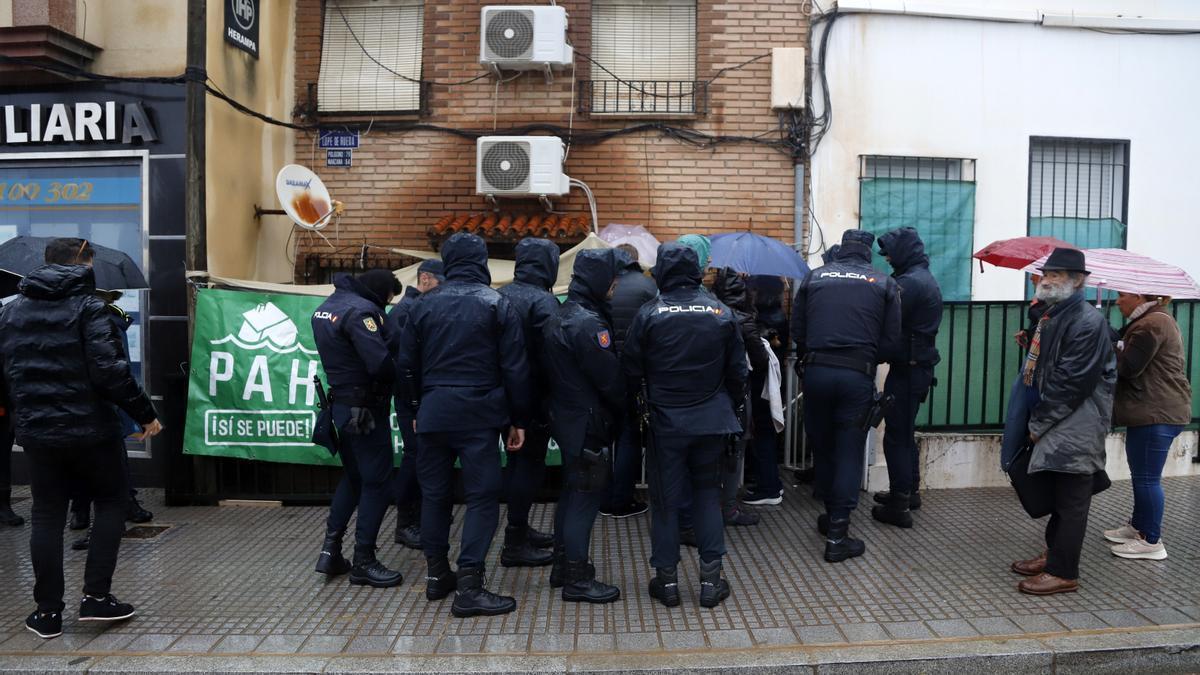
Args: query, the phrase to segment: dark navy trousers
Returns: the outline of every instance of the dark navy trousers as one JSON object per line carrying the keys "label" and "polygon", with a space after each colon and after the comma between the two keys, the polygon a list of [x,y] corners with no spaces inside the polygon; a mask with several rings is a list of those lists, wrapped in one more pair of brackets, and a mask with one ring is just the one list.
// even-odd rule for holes
{"label": "dark navy trousers", "polygon": [[419,433],[417,467],[422,490],[421,541],[425,557],[430,560],[444,559],[448,556],[450,520],[453,495],[454,464],[457,459],[461,463],[466,505],[460,554],[457,562],[459,569],[483,566],[497,528],[502,481],[500,461],[499,428],[448,432]]}
{"label": "dark navy trousers", "polygon": [[656,569],[674,568],[680,560],[679,546],[680,510],[688,507],[690,487],[690,510],[701,559],[707,562],[720,559],[725,553],[723,531],[724,525],[721,507],[721,460],[728,437],[720,435],[686,436],[656,434],[647,462],[651,492],[651,532],[652,546],[651,565]]}
{"label": "dark navy trousers", "polygon": [[384,407],[372,409],[375,422],[375,429],[367,435],[357,435],[346,431],[345,426],[350,417],[350,405],[333,403],[333,421],[338,430],[340,442],[339,456],[343,465],[343,473],[333,498],[327,522],[329,529],[345,530],[356,508],[358,512],[355,535],[355,556],[373,556],[383,518],[391,501],[394,460],[388,409]]}
{"label": "dark navy trousers", "polygon": [[813,451],[815,488],[825,503],[826,510],[831,519],[845,519],[856,508],[864,467],[864,457],[867,432],[861,428],[862,418],[872,403],[875,391],[873,379],[865,373],[843,368],[815,365],[808,365],[804,374],[804,424],[809,446]]}

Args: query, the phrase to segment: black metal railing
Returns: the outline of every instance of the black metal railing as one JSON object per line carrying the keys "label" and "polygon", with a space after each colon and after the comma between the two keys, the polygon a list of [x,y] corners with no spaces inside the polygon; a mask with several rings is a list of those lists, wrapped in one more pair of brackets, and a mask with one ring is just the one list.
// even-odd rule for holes
{"label": "black metal railing", "polygon": [[296,267],[296,282],[305,285],[331,284],[335,276],[342,273],[357,274],[369,269],[387,269],[394,270],[403,268],[418,262],[417,258],[395,254],[377,255],[369,249],[365,252],[360,252],[352,255],[315,253],[305,254],[301,256]]}
{"label": "black metal railing", "polygon": [[655,115],[705,115],[708,111],[708,83],[704,81],[678,80],[583,80],[578,82],[578,111],[582,113],[598,114]]}
{"label": "black metal railing", "polygon": [[[1010,390],[1024,357],[1024,351],[1014,342],[1013,335],[1027,326],[1026,302],[953,302],[945,304],[943,323],[936,343],[943,359],[935,369],[936,384],[918,416],[918,428],[923,431],[966,431],[993,432],[1003,429]],[[1179,324],[1184,342],[1188,374],[1194,390],[1200,391],[1200,301],[1172,302],[1169,307]],[[1123,320],[1115,306],[1109,305],[1104,311],[1114,327],[1122,326]],[[1200,398],[1193,397],[1193,422],[1200,422]]]}

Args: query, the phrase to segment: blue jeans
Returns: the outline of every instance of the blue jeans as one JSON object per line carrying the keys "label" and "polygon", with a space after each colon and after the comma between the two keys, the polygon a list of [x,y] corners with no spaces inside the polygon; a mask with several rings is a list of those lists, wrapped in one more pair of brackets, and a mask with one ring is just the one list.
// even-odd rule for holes
{"label": "blue jeans", "polygon": [[1131,473],[1134,498],[1134,508],[1131,523],[1143,536],[1148,543],[1157,543],[1161,535],[1161,525],[1164,509],[1164,497],[1161,481],[1162,474],[1171,443],[1184,430],[1182,425],[1155,424],[1151,425],[1129,427],[1127,431],[1126,453]]}

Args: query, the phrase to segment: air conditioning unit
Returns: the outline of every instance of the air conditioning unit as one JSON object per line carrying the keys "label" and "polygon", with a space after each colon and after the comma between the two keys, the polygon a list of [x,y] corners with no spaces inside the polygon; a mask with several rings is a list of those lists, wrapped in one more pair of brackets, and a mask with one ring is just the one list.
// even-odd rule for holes
{"label": "air conditioning unit", "polygon": [[541,69],[547,66],[570,66],[573,61],[573,48],[566,42],[567,16],[565,8],[558,6],[517,5],[483,6],[481,13],[480,63],[508,70],[530,70]]}
{"label": "air conditioning unit", "polygon": [[560,196],[568,193],[570,178],[563,173],[565,145],[560,138],[551,136],[486,136],[477,139],[477,194],[496,196]]}

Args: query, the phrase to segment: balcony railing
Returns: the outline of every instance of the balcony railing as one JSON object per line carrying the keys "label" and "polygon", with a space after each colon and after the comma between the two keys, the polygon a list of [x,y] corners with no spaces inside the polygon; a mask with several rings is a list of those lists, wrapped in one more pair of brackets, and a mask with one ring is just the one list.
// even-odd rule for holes
{"label": "balcony railing", "polygon": [[673,80],[638,80],[628,81],[606,80],[586,80],[578,82],[578,112],[596,115],[703,115],[708,113],[708,83],[703,81]]}

